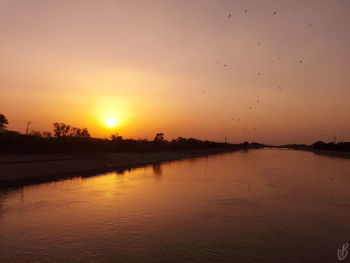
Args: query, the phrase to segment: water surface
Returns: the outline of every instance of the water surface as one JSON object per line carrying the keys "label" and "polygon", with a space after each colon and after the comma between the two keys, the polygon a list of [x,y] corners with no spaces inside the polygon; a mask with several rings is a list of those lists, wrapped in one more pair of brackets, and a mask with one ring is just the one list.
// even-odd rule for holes
{"label": "water surface", "polygon": [[0,195],[0,262],[338,262],[337,248],[350,240],[350,160],[316,155],[309,152],[275,149],[264,149],[237,152],[174,162],[130,170],[122,174],[112,173],[86,178],[78,178],[24,187],[16,190],[1,190]]}

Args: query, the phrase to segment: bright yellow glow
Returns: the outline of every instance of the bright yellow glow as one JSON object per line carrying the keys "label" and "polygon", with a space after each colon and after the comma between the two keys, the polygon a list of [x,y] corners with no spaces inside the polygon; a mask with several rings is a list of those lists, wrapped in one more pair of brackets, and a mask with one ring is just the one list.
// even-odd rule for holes
{"label": "bright yellow glow", "polygon": [[107,126],[111,128],[115,127],[116,125],[117,127],[118,122],[116,117],[114,116],[107,116],[105,121]]}
{"label": "bright yellow glow", "polygon": [[93,104],[90,106],[91,112],[91,117],[96,120],[93,131],[97,134],[102,134],[99,136],[109,136],[117,132],[121,134],[125,134],[125,129],[129,126],[131,118],[131,113],[130,104],[126,98],[120,96],[118,97],[112,97],[101,96],[94,98]]}

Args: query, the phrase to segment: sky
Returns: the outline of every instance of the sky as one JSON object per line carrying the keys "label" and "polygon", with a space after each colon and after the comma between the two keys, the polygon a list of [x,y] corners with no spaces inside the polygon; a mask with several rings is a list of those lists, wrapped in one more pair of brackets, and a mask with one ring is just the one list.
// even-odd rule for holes
{"label": "sky", "polygon": [[124,137],[153,139],[156,132],[163,132],[166,139],[173,139],[179,136],[213,140],[234,142],[251,141],[273,144],[298,143],[312,143],[318,140],[332,141],[335,135],[338,141],[350,141],[350,0],[310,0],[306,1],[260,0],[225,1],[221,0],[126,1],[82,0],[0,0],[0,111],[9,121],[8,129],[25,132],[27,121],[31,121],[30,130],[52,131],[53,122],[62,122],[80,127],[87,127],[93,137],[107,138],[117,132]]}

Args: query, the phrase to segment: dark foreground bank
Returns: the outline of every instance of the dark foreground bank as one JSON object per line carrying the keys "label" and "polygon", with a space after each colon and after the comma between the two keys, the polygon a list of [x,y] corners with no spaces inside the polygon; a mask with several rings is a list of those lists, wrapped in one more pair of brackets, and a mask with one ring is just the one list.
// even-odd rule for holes
{"label": "dark foreground bank", "polygon": [[0,155],[0,187],[4,187],[43,182],[60,179],[68,178],[76,176],[88,176],[109,171],[121,171],[144,165],[159,163],[187,158],[192,158],[233,151],[240,150],[246,150],[257,147],[236,147],[232,148],[199,149],[195,150],[162,152],[116,153],[82,153],[60,154],[30,155]]}

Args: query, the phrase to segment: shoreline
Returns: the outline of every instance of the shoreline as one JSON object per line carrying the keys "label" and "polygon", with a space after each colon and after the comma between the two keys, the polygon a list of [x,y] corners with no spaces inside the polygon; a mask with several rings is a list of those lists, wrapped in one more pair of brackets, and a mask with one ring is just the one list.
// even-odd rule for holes
{"label": "shoreline", "polygon": [[350,159],[350,152],[346,152],[330,150],[319,149],[307,148],[302,148],[284,147],[287,149],[293,150],[297,150],[311,152],[317,155],[321,155],[331,157],[341,158]]}
{"label": "shoreline", "polygon": [[41,183],[78,177],[85,177],[97,175],[103,173],[114,171],[121,172],[126,170],[143,166],[162,163],[177,160],[195,158],[218,154],[243,150],[256,149],[254,148],[238,148],[201,149],[183,151],[163,152],[147,152],[141,153],[137,152],[111,153],[86,153],[35,155],[0,155],[0,188],[4,188],[20,186],[24,185]]}
{"label": "shoreline", "polygon": [[332,151],[332,150],[314,149],[304,149],[302,150],[313,152],[315,154],[319,155],[323,155],[331,157],[336,157],[341,158],[350,159],[350,152]]}

